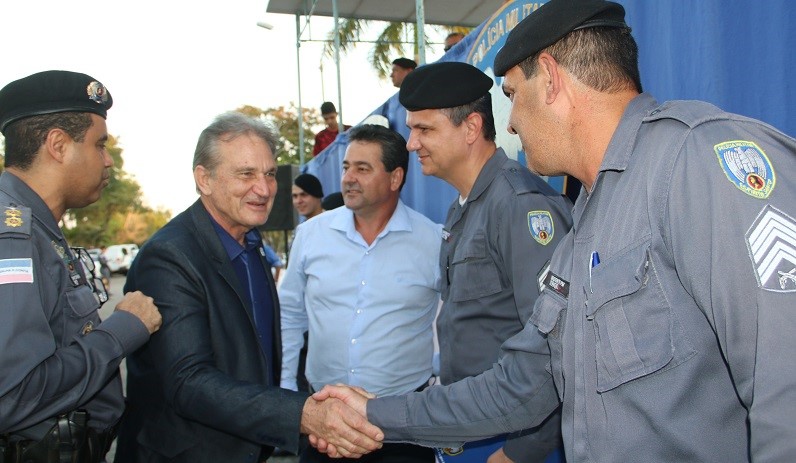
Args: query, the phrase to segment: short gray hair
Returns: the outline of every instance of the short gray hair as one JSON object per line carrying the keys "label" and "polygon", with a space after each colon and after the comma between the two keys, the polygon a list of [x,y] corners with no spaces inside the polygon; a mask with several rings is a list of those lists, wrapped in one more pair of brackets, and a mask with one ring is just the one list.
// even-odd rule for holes
{"label": "short gray hair", "polygon": [[198,140],[193,160],[193,169],[200,165],[207,169],[210,173],[214,172],[220,162],[218,146],[219,142],[228,142],[242,135],[251,134],[265,141],[269,147],[274,157],[276,157],[276,147],[280,136],[271,125],[259,120],[237,112],[228,112],[220,115],[206,128],[202,132]]}

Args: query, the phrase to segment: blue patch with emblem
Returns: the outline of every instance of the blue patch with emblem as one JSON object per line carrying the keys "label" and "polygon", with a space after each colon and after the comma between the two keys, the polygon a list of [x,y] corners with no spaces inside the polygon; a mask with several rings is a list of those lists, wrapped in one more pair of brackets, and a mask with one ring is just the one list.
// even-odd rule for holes
{"label": "blue patch with emblem", "polygon": [[530,211],[528,214],[528,224],[529,230],[533,238],[542,245],[546,245],[552,241],[554,234],[554,226],[551,214],[547,211]]}
{"label": "blue patch with emblem", "polygon": [[714,146],[719,162],[727,177],[736,187],[748,195],[760,199],[767,199],[775,187],[776,175],[770,162],[763,150],[753,142],[736,140],[724,142]]}

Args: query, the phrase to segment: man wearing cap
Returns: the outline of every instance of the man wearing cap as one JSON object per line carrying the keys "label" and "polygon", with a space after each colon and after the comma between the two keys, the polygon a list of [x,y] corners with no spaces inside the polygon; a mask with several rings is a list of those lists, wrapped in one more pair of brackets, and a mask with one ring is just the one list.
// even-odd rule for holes
{"label": "man wearing cap", "polygon": [[[459,62],[443,62],[423,66],[407,77],[400,91],[400,102],[408,109],[407,122],[410,132],[407,148],[416,152],[424,174],[438,177],[455,187],[460,194],[449,209],[441,246],[440,265],[443,278],[442,298],[444,303],[437,321],[440,350],[440,379],[444,385],[489,369],[497,359],[503,342],[521,330],[529,318],[540,287],[527,282],[528,276],[540,274],[548,263],[556,245],[571,227],[570,203],[543,180],[506,155],[495,143],[496,136],[491,100],[492,79],[473,66]],[[498,452],[493,461],[504,453],[513,461],[524,462],[544,461],[548,454],[560,445],[560,418],[557,413],[542,428],[523,437],[509,438],[503,450]],[[481,452],[500,446],[491,441],[468,444],[463,454]]]}
{"label": "man wearing cap", "polygon": [[395,59],[392,63],[392,68],[390,77],[395,88],[400,88],[406,76],[417,68],[417,63],[413,60],[403,57]]}
{"label": "man wearing cap", "polygon": [[0,129],[5,137],[5,169],[0,178],[0,324],[0,461],[51,462],[102,462],[114,437],[114,429],[125,407],[118,367],[124,357],[143,345],[160,326],[161,317],[152,299],[137,291],[126,294],[111,316],[101,322],[97,310],[108,298],[102,283],[91,276],[91,258],[80,248],[70,248],[58,225],[68,209],[84,207],[98,200],[108,181],[113,161],[105,147],[108,137],[105,118],[112,103],[111,95],[101,83],[86,74],[64,71],[44,71],[10,83],[0,90]]}
{"label": "man wearing cap", "polygon": [[321,201],[324,196],[322,186],[318,178],[311,174],[306,173],[299,175],[294,179],[292,189],[292,202],[294,207],[298,213],[308,220],[318,215],[323,212]]}
{"label": "man wearing cap", "polygon": [[[570,174],[584,184],[573,213],[575,226],[556,249],[532,316],[523,332],[506,342],[500,362],[489,372],[450,386],[407,397],[378,399],[367,404],[368,418],[384,430],[387,439],[435,444],[441,441],[464,440],[536,423],[539,404],[548,402],[552,382],[562,403],[562,429],[568,461],[692,461],[794,461],[796,454],[796,324],[796,140],[759,121],[725,112],[702,101],[673,101],[661,104],[641,90],[636,44],[626,24],[622,5],[601,0],[551,0],[518,24],[495,59],[495,74],[504,75],[503,90],[512,102],[510,129],[520,135],[531,169],[546,175]],[[533,340],[539,331],[546,334],[551,356]]]}
{"label": "man wearing cap", "polygon": [[[282,313],[282,338],[284,349],[282,364],[282,388],[296,389],[298,353],[303,341],[302,332],[309,331],[306,377],[315,391],[328,384],[346,383],[360,386],[379,395],[403,394],[426,386],[432,373],[433,341],[432,323],[438,307],[440,274],[437,265],[441,227],[402,203],[399,196],[406,177],[408,154],[404,137],[390,129],[375,125],[360,125],[351,130],[342,168],[341,188],[346,206],[329,211],[298,226],[288,266],[279,290]],[[365,463],[433,463],[434,456],[432,449],[406,444],[387,444],[380,450],[362,458]],[[328,462],[328,458],[310,447],[300,455],[302,463]]]}
{"label": "man wearing cap", "polygon": [[[336,138],[339,132],[338,114],[335,105],[331,102],[324,102],[321,106],[321,114],[326,127],[315,136],[315,142],[313,148],[313,157],[320,153],[325,148],[331,144]],[[352,126],[344,125],[344,132]]]}

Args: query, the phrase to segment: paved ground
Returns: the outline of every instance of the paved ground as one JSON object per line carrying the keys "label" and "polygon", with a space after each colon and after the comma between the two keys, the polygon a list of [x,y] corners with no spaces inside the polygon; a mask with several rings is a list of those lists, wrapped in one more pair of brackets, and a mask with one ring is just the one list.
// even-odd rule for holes
{"label": "paved ground", "polygon": [[[100,310],[100,314],[103,319],[109,316],[118,302],[122,300],[122,291],[125,280],[125,276],[114,274],[111,279],[110,296],[109,300]],[[292,456],[274,457],[268,460],[271,463],[297,463],[299,458]],[[115,452],[115,441],[107,458],[108,463],[113,463]],[[124,361],[121,367],[121,371],[123,382],[126,377],[126,367]]]}

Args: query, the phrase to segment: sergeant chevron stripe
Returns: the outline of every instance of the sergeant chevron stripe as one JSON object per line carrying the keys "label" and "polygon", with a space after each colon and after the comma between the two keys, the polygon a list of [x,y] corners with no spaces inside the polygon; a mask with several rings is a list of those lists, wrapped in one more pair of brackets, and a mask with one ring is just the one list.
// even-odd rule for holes
{"label": "sergeant chevron stripe", "polygon": [[780,292],[796,292],[796,220],[771,205],[765,205],[746,234],[746,240],[750,255],[754,264],[757,279],[760,287],[766,290]]}

